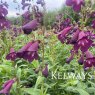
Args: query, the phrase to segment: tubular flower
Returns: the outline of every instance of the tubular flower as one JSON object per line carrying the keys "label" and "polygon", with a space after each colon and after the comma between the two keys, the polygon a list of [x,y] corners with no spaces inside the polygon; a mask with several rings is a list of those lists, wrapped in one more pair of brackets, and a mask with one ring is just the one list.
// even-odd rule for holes
{"label": "tubular flower", "polygon": [[6,8],[3,7],[3,5],[0,5],[0,17],[4,17],[7,16],[8,12]]}
{"label": "tubular flower", "polygon": [[77,42],[80,30],[78,28],[77,30],[74,34],[73,32],[73,35],[70,41],[71,44],[75,44]]}
{"label": "tubular flower", "polygon": [[0,30],[4,29],[5,28],[10,28],[10,23],[5,17],[7,16],[8,12],[6,8],[4,6],[6,5],[1,4],[0,7]]}
{"label": "tubular flower", "polygon": [[46,64],[44,69],[42,71],[43,76],[47,78],[49,74],[48,68],[48,64]]}
{"label": "tubular flower", "polygon": [[89,51],[88,50],[85,54],[86,56],[86,60],[84,62],[84,69],[86,70],[90,68],[91,67],[95,66],[95,56],[93,56],[93,54]]}
{"label": "tubular flower", "polygon": [[26,11],[22,14],[23,20],[23,25],[24,25],[30,22],[31,21],[31,17],[32,13],[31,15],[30,11]]}
{"label": "tubular flower", "polygon": [[23,30],[25,34],[30,34],[33,30],[37,29],[38,25],[39,25],[37,20],[35,20],[37,19],[33,20],[23,26],[22,25],[22,30]]}
{"label": "tubular flower", "polygon": [[10,52],[6,57],[7,60],[10,60],[15,61],[16,57],[17,59],[16,52],[15,53],[14,48],[12,48],[11,47]]}
{"label": "tubular flower", "polygon": [[66,63],[69,63],[73,60],[74,56],[74,52],[75,51],[71,50],[71,55],[67,60],[66,58]]}
{"label": "tubular flower", "polygon": [[58,34],[58,38],[63,44],[64,42],[67,34],[68,34],[72,28],[73,27],[68,27],[64,29],[59,33]]}
{"label": "tubular flower", "polygon": [[11,89],[13,84],[16,80],[15,78],[11,80],[9,80],[3,84],[3,88],[0,92],[0,94],[4,94],[9,95]]}
{"label": "tubular flower", "polygon": [[72,7],[75,12],[79,12],[81,10],[81,6],[85,5],[84,4],[84,0],[66,0],[66,5],[68,6],[72,6]]}
{"label": "tubular flower", "polygon": [[32,62],[34,59],[37,60],[39,56],[38,57],[38,52],[37,52],[39,47],[39,43],[41,42],[38,41],[32,41],[34,42],[30,42],[23,47],[17,52],[17,56],[18,58],[22,58],[29,61],[30,62]]}
{"label": "tubular flower", "polygon": [[78,46],[82,52],[86,52],[92,45],[93,41],[89,39],[88,38],[84,32],[82,30],[79,34],[78,41]]}
{"label": "tubular flower", "polygon": [[30,11],[26,11],[23,15],[22,13],[22,17],[26,19],[29,19],[31,15]]}
{"label": "tubular flower", "polygon": [[80,59],[78,61],[79,64],[82,65],[83,65],[84,61],[84,56],[83,53],[80,57]]}

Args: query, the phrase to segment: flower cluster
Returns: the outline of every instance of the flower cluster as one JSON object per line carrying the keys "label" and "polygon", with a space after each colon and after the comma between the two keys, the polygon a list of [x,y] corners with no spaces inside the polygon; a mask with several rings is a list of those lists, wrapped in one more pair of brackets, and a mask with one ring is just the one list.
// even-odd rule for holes
{"label": "flower cluster", "polygon": [[[95,66],[95,56],[90,52],[90,48],[94,46],[95,46],[94,42],[95,36],[94,32],[90,28],[88,29],[87,27],[81,28],[82,27],[78,24],[80,23],[76,23],[76,25],[72,23],[72,25],[69,19],[67,19],[66,23],[64,20],[65,24],[63,22],[62,26],[61,25],[60,23],[59,26],[59,27],[57,26],[56,31],[58,31],[57,34],[58,39],[60,40],[63,45],[64,43],[72,45],[72,47],[73,47],[71,51],[70,50],[71,56],[68,58],[67,58],[66,62],[69,63],[73,60],[75,55],[77,55],[78,59],[79,59],[78,62],[81,65],[83,65],[85,70],[86,70],[94,66]],[[74,11],[78,12],[80,11],[81,7],[84,3],[84,0],[66,0],[66,4],[73,7]],[[94,29],[95,25],[95,21],[94,20],[92,26]],[[94,13],[90,16],[93,16],[94,19],[94,16],[95,18]],[[60,27],[63,27],[61,29],[59,28]]]}
{"label": "flower cluster", "polygon": [[[70,63],[72,59],[73,61],[74,55],[75,54],[79,54],[81,52],[82,53],[81,56],[80,60],[83,60],[83,57],[89,49],[89,48],[93,46],[94,42],[95,34],[89,31],[87,31],[81,30],[77,27],[75,30],[73,26],[68,26],[68,27],[63,29],[61,32],[57,33],[58,38],[64,45],[64,43],[69,44],[70,44],[74,47],[73,48],[71,51],[71,56],[66,60],[68,64],[69,63]],[[88,67],[88,65],[86,65],[86,64],[86,62],[84,67],[86,68],[86,66]]]}
{"label": "flower cluster", "polygon": [[56,33],[61,31],[65,28],[69,26],[71,26],[71,19],[70,18],[62,19],[63,15],[62,17],[62,14],[60,14],[56,16],[56,22],[52,25],[54,26],[52,26],[55,32]]}
{"label": "flower cluster", "polygon": [[[32,14],[29,10],[27,11],[23,14],[22,13],[23,20],[24,18],[22,29],[23,30],[25,34],[30,34],[32,31],[37,29],[39,25],[42,21],[43,19],[42,20],[43,16],[43,13],[41,12],[40,11],[38,7],[39,6],[33,5],[32,8]],[[23,2],[24,2],[24,1],[23,0]]]}

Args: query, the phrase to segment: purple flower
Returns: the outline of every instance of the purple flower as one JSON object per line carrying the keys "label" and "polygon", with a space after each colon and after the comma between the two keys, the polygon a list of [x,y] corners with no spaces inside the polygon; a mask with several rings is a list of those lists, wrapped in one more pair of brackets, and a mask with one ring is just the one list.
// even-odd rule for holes
{"label": "purple flower", "polygon": [[70,43],[75,44],[77,42],[80,31],[78,28],[77,31],[74,33],[73,34],[72,39],[71,37]]}
{"label": "purple flower", "polygon": [[12,48],[11,47],[10,52],[6,57],[7,60],[10,60],[15,61],[16,57],[17,59],[16,52],[15,53],[14,48]]}
{"label": "purple flower", "polygon": [[5,17],[8,13],[7,9],[2,6],[4,5],[0,5],[0,18],[3,17]]}
{"label": "purple flower", "polygon": [[0,92],[0,94],[9,94],[13,84],[16,80],[15,78],[11,80],[9,80],[3,84],[3,88]]}
{"label": "purple flower", "polygon": [[80,59],[78,61],[79,64],[82,65],[83,65],[84,61],[84,56],[83,53],[80,57]]}
{"label": "purple flower", "polygon": [[79,12],[81,10],[81,6],[84,5],[84,0],[66,0],[66,5],[68,6],[72,6],[72,7],[75,12]]}
{"label": "purple flower", "polygon": [[49,74],[48,68],[48,64],[46,64],[44,69],[42,71],[43,76],[47,78]]}
{"label": "purple flower", "polygon": [[37,19],[33,20],[23,26],[22,25],[22,30],[23,30],[25,34],[30,34],[33,30],[37,29],[38,25],[39,24],[37,20],[35,20]]}
{"label": "purple flower", "polygon": [[66,35],[69,33],[72,28],[73,27],[68,27],[64,29],[59,33],[58,34],[58,38],[63,44],[66,38]]}
{"label": "purple flower", "polygon": [[17,52],[17,56],[18,58],[22,58],[29,61],[30,62],[32,62],[34,59],[37,60],[39,56],[38,57],[38,52],[37,52],[39,47],[39,43],[41,42],[37,41],[32,41],[34,42],[30,42],[28,43],[24,46]]}
{"label": "purple flower", "polygon": [[73,60],[74,56],[74,52],[75,51],[71,50],[71,55],[67,60],[66,58],[66,63],[69,63]]}
{"label": "purple flower", "polygon": [[22,13],[22,17],[26,19],[30,19],[31,14],[30,11],[26,11],[23,15]]}
{"label": "purple flower", "polygon": [[10,20],[9,22],[5,17],[1,17],[0,20],[0,30],[8,28],[10,28],[11,22],[10,24]]}
{"label": "purple flower", "polygon": [[42,8],[45,4],[45,1],[43,0],[37,0],[36,4],[37,2],[37,4],[41,4]]}
{"label": "purple flower", "polygon": [[88,38],[85,33],[86,32],[81,31],[79,34],[78,40],[78,44],[77,44],[80,49],[82,52],[86,52],[92,45],[93,41],[89,39]]}
{"label": "purple flower", "polygon": [[88,50],[85,54],[86,56],[86,60],[84,62],[84,69],[87,70],[92,67],[95,66],[95,58],[91,52],[89,51]]}

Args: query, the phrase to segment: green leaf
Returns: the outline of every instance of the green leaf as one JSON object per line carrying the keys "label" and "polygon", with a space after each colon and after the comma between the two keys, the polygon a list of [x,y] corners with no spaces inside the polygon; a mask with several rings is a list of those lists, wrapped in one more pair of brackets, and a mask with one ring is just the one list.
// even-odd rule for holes
{"label": "green leaf", "polygon": [[21,68],[18,68],[17,72],[17,76],[20,81],[21,73]]}
{"label": "green leaf", "polygon": [[29,88],[23,88],[22,90],[31,95],[39,95],[41,92],[39,89]]}
{"label": "green leaf", "polygon": [[81,95],[90,95],[88,92],[83,89],[79,88],[71,87],[67,87],[67,91],[74,92],[75,93],[79,93]]}
{"label": "green leaf", "polygon": [[44,79],[44,77],[38,76],[35,87],[35,88],[39,87],[37,86],[42,83]]}

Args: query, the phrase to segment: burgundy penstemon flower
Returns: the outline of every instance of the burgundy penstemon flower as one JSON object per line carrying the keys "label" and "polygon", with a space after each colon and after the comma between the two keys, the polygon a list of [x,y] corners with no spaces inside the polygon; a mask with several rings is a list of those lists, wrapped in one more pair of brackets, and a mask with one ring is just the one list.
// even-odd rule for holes
{"label": "burgundy penstemon flower", "polygon": [[24,25],[30,22],[32,20],[31,16],[33,15],[29,12],[31,11],[25,11],[22,15],[23,21],[23,25]]}
{"label": "burgundy penstemon flower", "polygon": [[88,38],[85,33],[86,32],[81,31],[79,34],[78,40],[77,44],[80,49],[82,52],[86,52],[92,45],[93,41]]}
{"label": "burgundy penstemon flower", "polygon": [[58,38],[63,44],[66,38],[66,35],[69,33],[72,28],[73,27],[68,27],[62,30],[62,31],[58,33]]}
{"label": "burgundy penstemon flower", "polygon": [[9,80],[3,84],[3,88],[0,92],[0,94],[4,94],[9,95],[11,89],[13,84],[16,80],[16,78],[15,78],[11,80]]}
{"label": "burgundy penstemon flower", "polygon": [[80,31],[78,28],[75,33],[74,32],[70,41],[71,44],[73,44],[77,43],[78,39],[78,38]]}
{"label": "burgundy penstemon flower", "polygon": [[84,4],[84,0],[66,0],[66,4],[67,6],[71,6],[75,12],[79,12],[81,10],[81,6],[85,5]]}
{"label": "burgundy penstemon flower", "polygon": [[8,13],[7,9],[5,5],[5,4],[2,3],[0,6],[0,30],[7,28],[10,28],[10,23],[11,25],[10,21],[7,20],[6,17]]}
{"label": "burgundy penstemon flower", "polygon": [[20,58],[22,58],[29,61],[30,62],[32,62],[34,60],[38,60],[38,56],[39,58],[38,54],[38,50],[40,41],[33,41],[28,43],[20,49],[17,53],[17,57]]}
{"label": "burgundy penstemon flower", "polygon": [[71,50],[71,56],[70,57],[66,59],[66,63],[69,63],[73,60],[75,52],[74,54],[74,50]]}
{"label": "burgundy penstemon flower", "polygon": [[30,19],[31,15],[30,11],[27,11],[23,13],[22,16],[24,19]]}
{"label": "burgundy penstemon flower", "polygon": [[15,53],[14,48],[12,48],[11,47],[10,52],[6,57],[7,60],[10,60],[15,61],[17,57],[16,55],[16,51]]}
{"label": "burgundy penstemon flower", "polygon": [[44,69],[42,71],[43,76],[47,78],[49,74],[48,68],[48,64],[46,64]]}
{"label": "burgundy penstemon flower", "polygon": [[84,69],[86,70],[94,66],[95,66],[95,57],[90,51],[86,51],[85,56],[86,56],[86,60],[84,62]]}
{"label": "burgundy penstemon flower", "polygon": [[0,17],[5,17],[8,13],[7,9],[3,7],[5,6],[1,5],[0,6]]}
{"label": "burgundy penstemon flower", "polygon": [[33,30],[37,29],[37,28],[39,24],[40,23],[36,20],[38,19],[35,19],[31,21],[23,26],[22,25],[22,30],[23,30],[25,34],[30,34]]}
{"label": "burgundy penstemon flower", "polygon": [[82,65],[83,65],[84,61],[84,56],[83,53],[80,57],[80,59],[78,61],[79,64]]}

